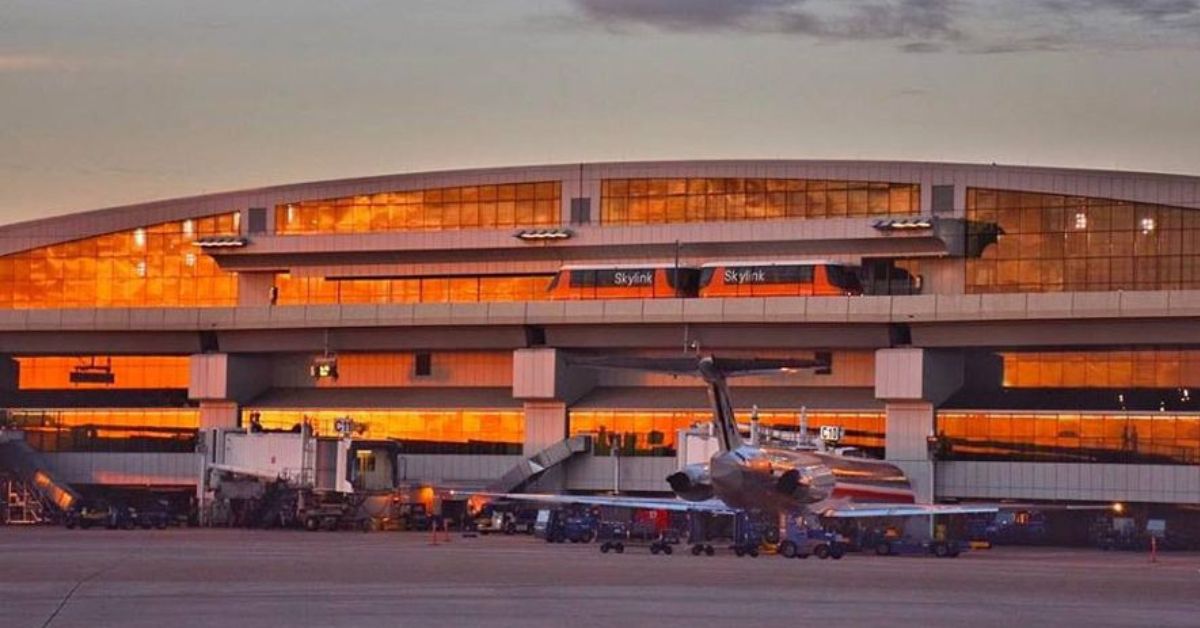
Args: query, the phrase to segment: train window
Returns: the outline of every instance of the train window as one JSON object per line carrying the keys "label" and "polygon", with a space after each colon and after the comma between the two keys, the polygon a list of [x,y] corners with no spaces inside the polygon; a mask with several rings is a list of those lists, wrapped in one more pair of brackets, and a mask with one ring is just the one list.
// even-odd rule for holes
{"label": "train window", "polygon": [[570,273],[570,287],[574,288],[585,287],[595,287],[597,283],[596,270],[572,270]]}
{"label": "train window", "polygon": [[726,267],[723,273],[724,283],[734,285],[751,284],[807,283],[813,281],[814,267],[805,265],[794,265],[792,266],[760,266]]}
{"label": "train window", "polygon": [[702,268],[699,278],[699,287],[707,287],[711,283],[715,269],[711,267]]}
{"label": "train window", "polygon": [[550,292],[554,291],[557,287],[560,281],[561,273],[554,275],[547,288],[546,291]]}

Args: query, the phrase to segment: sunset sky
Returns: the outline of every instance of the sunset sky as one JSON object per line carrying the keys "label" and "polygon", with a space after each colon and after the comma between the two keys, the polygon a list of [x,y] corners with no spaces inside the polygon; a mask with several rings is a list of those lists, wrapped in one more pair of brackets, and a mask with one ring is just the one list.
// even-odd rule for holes
{"label": "sunset sky", "polygon": [[0,0],[0,223],[99,207],[278,183],[436,169],[557,162],[724,158],[896,159],[1071,166],[1200,174],[1200,0],[470,0],[237,2]]}

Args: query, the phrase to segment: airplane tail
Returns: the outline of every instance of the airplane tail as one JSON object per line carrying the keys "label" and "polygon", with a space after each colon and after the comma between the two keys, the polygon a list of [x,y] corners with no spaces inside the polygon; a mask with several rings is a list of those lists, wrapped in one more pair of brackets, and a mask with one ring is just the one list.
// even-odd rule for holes
{"label": "airplane tail", "polygon": [[708,384],[713,413],[712,419],[722,452],[737,449],[743,442],[738,429],[727,384],[728,377],[763,375],[795,372],[801,369],[829,368],[828,360],[748,359],[738,359],[692,356],[658,358],[652,357],[617,356],[584,356],[576,355],[567,357],[568,364],[593,368],[626,369],[685,375],[699,376]]}

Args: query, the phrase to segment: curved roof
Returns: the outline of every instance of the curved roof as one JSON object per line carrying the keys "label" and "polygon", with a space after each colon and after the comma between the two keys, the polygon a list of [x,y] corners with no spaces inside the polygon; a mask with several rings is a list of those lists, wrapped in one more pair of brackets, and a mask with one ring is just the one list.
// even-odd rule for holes
{"label": "curved roof", "polygon": [[920,183],[924,186],[951,184],[967,187],[986,187],[1109,198],[1182,207],[1200,207],[1200,176],[1044,167],[893,161],[787,160],[702,160],[540,165],[399,174],[288,184],[119,206],[0,226],[0,255],[57,243],[160,223],[286,203],[364,194],[467,185],[562,180],[564,198],[589,195],[599,179],[665,177],[745,177],[861,180]]}

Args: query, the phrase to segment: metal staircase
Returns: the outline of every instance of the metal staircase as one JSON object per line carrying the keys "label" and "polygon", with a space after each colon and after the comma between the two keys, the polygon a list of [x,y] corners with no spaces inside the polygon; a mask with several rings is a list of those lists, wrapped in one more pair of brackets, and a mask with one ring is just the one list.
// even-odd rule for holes
{"label": "metal staircase", "polygon": [[26,442],[22,432],[0,429],[0,476],[5,494],[5,502],[8,523],[39,523],[49,520],[55,515],[69,509],[79,501],[80,496],[74,489],[57,478],[39,453]]}
{"label": "metal staircase", "polygon": [[591,451],[592,437],[588,435],[577,435],[551,445],[515,465],[499,478],[488,485],[485,491],[497,493],[516,492],[548,470],[564,462],[577,454]]}
{"label": "metal staircase", "polygon": [[36,524],[48,521],[50,508],[43,502],[40,494],[27,482],[12,478],[6,478],[3,482],[4,490],[6,497],[6,508],[2,523],[17,525]]}

